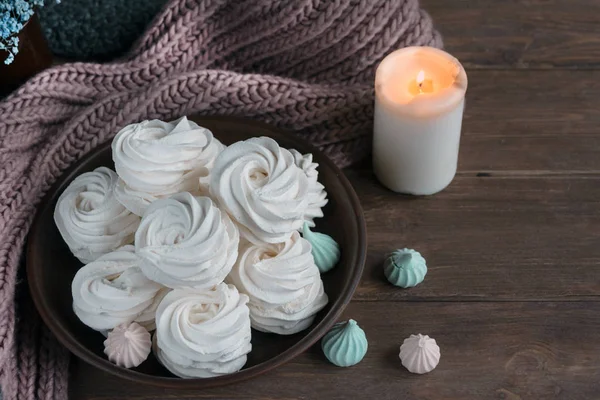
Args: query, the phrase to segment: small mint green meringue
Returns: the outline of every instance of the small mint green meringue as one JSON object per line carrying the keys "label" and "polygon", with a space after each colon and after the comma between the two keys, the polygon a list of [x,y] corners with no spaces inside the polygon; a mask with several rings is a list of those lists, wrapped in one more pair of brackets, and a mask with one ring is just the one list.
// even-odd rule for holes
{"label": "small mint green meringue", "polygon": [[315,263],[322,274],[330,270],[336,265],[340,258],[340,249],[338,243],[333,238],[328,235],[316,232],[312,232],[309,228],[307,223],[305,221],[302,233],[304,239],[305,239],[312,245],[312,252]]}
{"label": "small mint green meringue", "polygon": [[426,262],[419,252],[405,248],[394,251],[384,262],[384,273],[389,282],[396,286],[404,288],[414,287],[423,281],[427,271],[427,267]]}
{"label": "small mint green meringue", "polygon": [[321,342],[322,349],[327,359],[336,366],[347,367],[357,364],[362,360],[367,352],[368,344],[365,333],[358,325],[355,320],[351,319],[349,321],[338,323],[324,336]]}

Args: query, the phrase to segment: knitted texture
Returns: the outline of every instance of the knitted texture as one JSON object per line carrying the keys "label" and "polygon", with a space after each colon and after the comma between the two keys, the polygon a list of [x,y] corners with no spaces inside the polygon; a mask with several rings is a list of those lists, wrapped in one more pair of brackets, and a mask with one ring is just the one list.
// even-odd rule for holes
{"label": "knitted texture", "polygon": [[409,45],[441,46],[441,37],[433,30],[429,16],[419,9],[418,0],[171,0],[124,60],[106,65],[78,63],[59,66],[40,73],[0,104],[0,298],[0,377],[6,399],[66,399],[68,356],[42,324],[28,299],[15,301],[17,271],[26,235],[41,197],[66,168],[112,137],[122,126],[150,118],[171,119],[191,113],[245,116],[271,123],[290,130],[321,148],[340,166],[346,166],[368,154],[371,138],[374,71],[378,62],[391,51]]}
{"label": "knitted texture", "polygon": [[107,60],[121,55],[127,51],[138,37],[142,34],[146,27],[165,4],[167,0],[62,0],[60,4],[50,2],[38,11],[39,19],[49,43],[51,49],[54,54],[64,58],[78,60]]}

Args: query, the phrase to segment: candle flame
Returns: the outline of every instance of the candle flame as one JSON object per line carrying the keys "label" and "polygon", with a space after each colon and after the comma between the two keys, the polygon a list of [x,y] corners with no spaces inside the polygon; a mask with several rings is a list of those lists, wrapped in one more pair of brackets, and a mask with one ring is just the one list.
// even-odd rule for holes
{"label": "candle flame", "polygon": [[425,79],[425,73],[422,69],[418,74],[416,80],[417,84],[421,86]]}

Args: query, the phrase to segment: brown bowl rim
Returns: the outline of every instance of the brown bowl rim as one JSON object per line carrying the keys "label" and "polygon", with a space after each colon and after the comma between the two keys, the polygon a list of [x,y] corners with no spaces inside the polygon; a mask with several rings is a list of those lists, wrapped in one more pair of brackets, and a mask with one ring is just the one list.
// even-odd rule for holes
{"label": "brown bowl rim", "polygon": [[32,239],[28,241],[26,252],[26,265],[29,288],[35,305],[42,319],[63,346],[84,361],[103,371],[138,383],[167,388],[180,389],[200,389],[227,385],[247,380],[256,377],[288,362],[304,352],[317,342],[335,323],[351,299],[360,281],[366,259],[367,238],[366,233],[366,225],[359,199],[347,177],[333,162],[329,157],[311,144],[284,130],[269,124],[249,119],[236,117],[215,117],[191,116],[190,119],[200,123],[208,121],[231,121],[252,125],[267,131],[267,136],[277,138],[285,135],[285,140],[295,147],[312,153],[320,165],[324,165],[333,170],[346,192],[354,213],[354,221],[357,225],[358,248],[348,263],[354,270],[350,284],[346,285],[327,313],[316,326],[301,339],[285,351],[266,361],[231,374],[210,378],[184,379],[176,377],[164,377],[147,374],[119,367],[95,354],[84,346],[67,330],[52,317],[47,301],[41,297],[41,282],[32,271],[28,261],[38,245],[31,233],[37,231],[41,216],[59,194],[59,187],[72,180],[77,169],[90,159],[105,151],[110,147],[112,139],[102,144],[64,171],[44,197],[36,213],[29,235]]}

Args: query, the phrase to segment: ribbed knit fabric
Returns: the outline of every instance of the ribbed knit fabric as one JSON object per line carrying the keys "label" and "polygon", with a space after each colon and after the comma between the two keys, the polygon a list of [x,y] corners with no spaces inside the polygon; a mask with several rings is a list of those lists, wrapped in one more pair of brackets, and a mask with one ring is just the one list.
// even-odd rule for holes
{"label": "ribbed knit fabric", "polygon": [[153,18],[165,4],[167,0],[62,0],[60,4],[50,1],[46,1],[46,6],[38,10],[39,19],[53,53],[63,58],[81,61],[86,60],[93,61],[113,59],[124,54],[144,31]]}
{"label": "ribbed knit fabric", "polygon": [[433,30],[430,19],[419,7],[417,0],[171,0],[139,41],[126,59],[107,65],[77,63],[55,67],[36,76],[0,105],[0,346],[1,378],[5,399],[66,399],[68,356],[43,325],[27,297],[15,301],[17,273],[26,235],[41,197],[67,167],[110,138],[124,125],[150,118],[172,119],[193,113],[244,116],[268,122],[291,130],[321,148],[340,166],[346,166],[366,155],[370,146],[374,71],[378,62],[392,50],[409,45],[441,46],[440,36]]}

